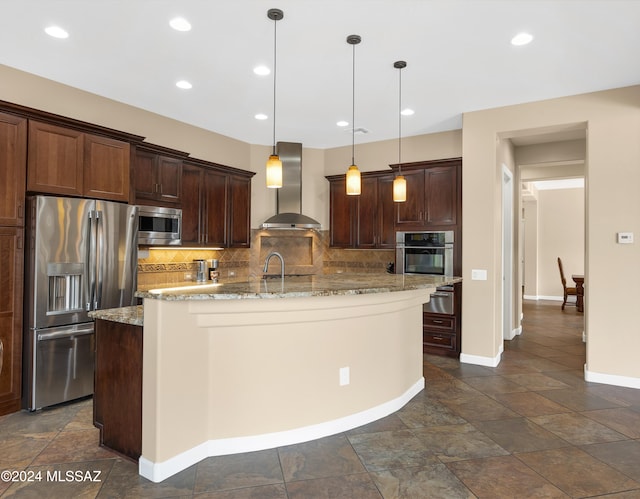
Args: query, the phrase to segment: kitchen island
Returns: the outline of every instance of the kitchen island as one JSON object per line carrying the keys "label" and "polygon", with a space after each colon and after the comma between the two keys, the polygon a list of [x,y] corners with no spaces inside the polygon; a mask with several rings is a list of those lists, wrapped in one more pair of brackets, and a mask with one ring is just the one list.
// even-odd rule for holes
{"label": "kitchen island", "polygon": [[425,386],[422,371],[422,306],[437,286],[459,282],[461,278],[380,274],[338,274],[251,280],[242,282],[196,284],[138,291],[138,296],[144,298],[142,365],[142,439],[139,473],[156,483],[210,456],[246,452],[292,444],[331,435],[377,420],[401,408]]}

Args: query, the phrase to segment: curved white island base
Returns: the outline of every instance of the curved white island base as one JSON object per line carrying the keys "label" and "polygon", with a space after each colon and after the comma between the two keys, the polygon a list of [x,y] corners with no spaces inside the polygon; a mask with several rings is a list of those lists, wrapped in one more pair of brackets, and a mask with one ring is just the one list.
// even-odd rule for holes
{"label": "curved white island base", "polygon": [[338,433],[379,419],[399,409],[424,388],[422,342],[422,306],[434,288],[424,288],[400,291],[330,296],[282,297],[275,299],[144,299],[144,308],[142,456],[139,461],[139,473],[156,483],[208,457],[259,450],[302,442]]}

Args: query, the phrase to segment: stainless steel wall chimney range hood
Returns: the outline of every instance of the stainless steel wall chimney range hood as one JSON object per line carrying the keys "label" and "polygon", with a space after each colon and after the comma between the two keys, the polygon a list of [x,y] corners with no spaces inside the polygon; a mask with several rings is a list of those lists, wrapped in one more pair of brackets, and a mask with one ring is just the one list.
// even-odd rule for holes
{"label": "stainless steel wall chimney range hood", "polygon": [[302,179],[301,175],[302,161],[302,143],[277,142],[277,152],[282,162],[283,176],[283,186],[276,191],[276,214],[268,219],[261,225],[261,229],[321,229],[321,224],[312,218],[302,214]]}

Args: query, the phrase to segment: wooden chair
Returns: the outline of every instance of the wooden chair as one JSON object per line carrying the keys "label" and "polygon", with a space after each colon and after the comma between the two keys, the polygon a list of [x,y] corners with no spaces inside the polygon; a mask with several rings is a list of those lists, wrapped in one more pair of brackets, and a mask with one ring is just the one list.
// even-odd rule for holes
{"label": "wooden chair", "polygon": [[568,303],[572,305],[576,305],[576,302],[567,302],[568,296],[576,296],[577,300],[577,291],[575,287],[567,287],[562,262],[560,257],[558,257],[557,260],[560,273],[561,280],[564,292],[562,308],[562,311]]}

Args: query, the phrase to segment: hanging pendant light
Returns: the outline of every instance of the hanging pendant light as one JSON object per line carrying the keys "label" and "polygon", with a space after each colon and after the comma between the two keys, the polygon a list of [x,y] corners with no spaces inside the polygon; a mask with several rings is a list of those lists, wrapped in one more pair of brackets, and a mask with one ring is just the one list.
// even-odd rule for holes
{"label": "hanging pendant light", "polygon": [[399,122],[398,151],[398,163],[399,165],[398,174],[395,178],[393,184],[393,202],[406,202],[406,180],[401,171],[401,147],[402,113],[401,115],[402,107],[402,75],[401,77],[402,70],[407,65],[405,61],[396,61],[393,67],[399,70],[399,103],[398,118]]}
{"label": "hanging pendant light", "polygon": [[276,133],[276,71],[277,53],[276,49],[277,33],[277,21],[283,19],[283,11],[279,9],[268,9],[268,18],[274,21],[274,42],[273,77],[273,147],[272,152],[266,164],[266,186],[269,188],[279,188],[283,186],[282,177],[282,163],[279,157],[276,153],[276,141],[275,137]]}
{"label": "hanging pendant light", "polygon": [[346,174],[346,195],[361,195],[361,179],[360,172],[355,163],[354,155],[355,145],[355,46],[361,42],[361,37],[358,35],[348,35],[346,42],[353,46],[352,81],[352,162]]}

